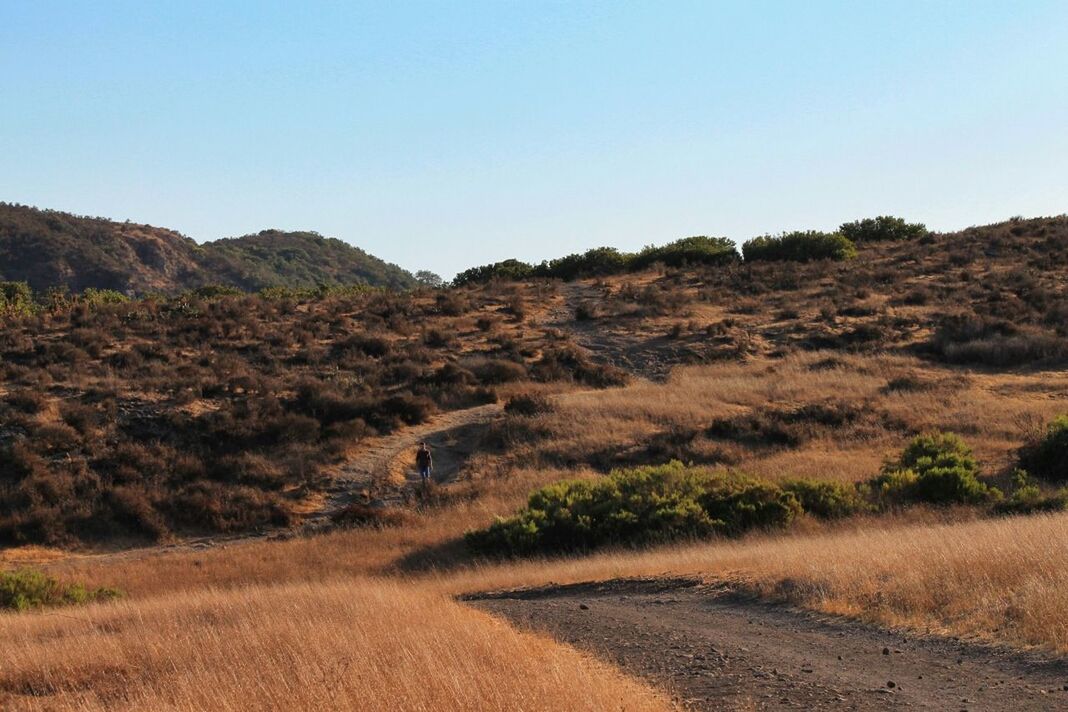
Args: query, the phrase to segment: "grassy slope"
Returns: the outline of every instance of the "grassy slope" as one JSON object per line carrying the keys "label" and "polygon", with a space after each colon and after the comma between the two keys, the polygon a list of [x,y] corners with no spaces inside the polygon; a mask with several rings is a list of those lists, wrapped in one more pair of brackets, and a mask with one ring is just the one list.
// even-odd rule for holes
{"label": "grassy slope", "polygon": [[[87,610],[83,621],[35,616],[0,616],[0,631],[30,653],[0,679],[3,688],[54,678],[80,688],[63,693],[62,704],[108,691],[107,673],[86,662],[90,651],[131,683],[142,700],[197,700],[206,688],[220,698],[315,702],[293,693],[257,671],[279,664],[267,650],[319,650],[300,671],[310,695],[323,694],[334,662],[365,654],[370,664],[394,651],[419,649],[427,631],[411,627],[410,610],[436,610],[452,636],[484,630],[485,620],[430,607],[445,604],[437,595],[471,590],[635,575],[698,574],[819,610],[1068,652],[1065,541],[1068,515],[976,520],[973,511],[919,511],[828,526],[807,520],[791,532],[575,559],[472,565],[455,543],[464,531],[513,510],[532,487],[567,475],[592,474],[614,464],[677,457],[730,464],[771,476],[810,474],[857,481],[873,475],[884,454],[898,450],[909,433],[932,426],[960,431],[976,448],[988,475],[1001,476],[1012,463],[1012,450],[1042,421],[1068,407],[1063,370],[1036,370],[1059,349],[1056,315],[1064,307],[1064,221],[1004,224],[986,232],[941,238],[952,249],[910,256],[905,246],[877,246],[853,268],[827,265],[755,270],[755,273],[647,274],[587,286],[605,296],[596,305],[595,333],[618,337],[615,345],[656,349],[674,358],[711,362],[679,371],[666,384],[639,384],[594,395],[575,392],[535,419],[508,419],[499,434],[513,438],[510,455],[487,456],[471,464],[472,477],[440,506],[416,513],[403,528],[348,531],[278,543],[249,543],[204,552],[130,553],[106,558],[64,558],[48,568],[95,584],[123,586],[130,600]],[[551,697],[539,679],[519,681],[517,655],[543,661],[566,654],[551,646],[545,657],[513,645],[513,634],[496,631],[488,649],[463,637],[441,677],[455,676],[459,688],[474,674],[520,699],[605,705],[607,698],[644,704],[645,693],[610,671],[566,685],[585,685],[606,695],[591,703]],[[782,414],[829,400],[846,408],[847,428],[803,419],[787,445],[761,437],[762,426],[722,439],[708,424],[721,419],[740,425],[782,423]],[[1014,322],[1017,333],[1004,333],[1003,325],[933,339],[945,318],[959,313]],[[360,618],[345,607],[355,600],[381,630],[357,645],[333,632]],[[299,601],[315,624],[292,632],[272,612]],[[236,677],[219,681],[218,663],[244,655],[246,643],[261,651]],[[401,593],[375,598],[394,585],[351,577],[376,574],[400,579]],[[367,678],[373,688],[410,695],[390,687],[391,672]],[[1001,360],[1007,351],[1028,357],[1009,368]],[[222,610],[222,616],[199,614],[198,600]],[[559,295],[547,301],[545,309],[571,308]],[[230,621],[232,634],[216,635],[220,621]],[[179,661],[169,678],[154,671]],[[348,613],[343,624],[331,616],[335,607]],[[584,664],[558,657],[583,675]],[[123,628],[131,617],[151,624]],[[452,664],[467,653],[474,666]],[[498,699],[474,686],[481,701]]]}

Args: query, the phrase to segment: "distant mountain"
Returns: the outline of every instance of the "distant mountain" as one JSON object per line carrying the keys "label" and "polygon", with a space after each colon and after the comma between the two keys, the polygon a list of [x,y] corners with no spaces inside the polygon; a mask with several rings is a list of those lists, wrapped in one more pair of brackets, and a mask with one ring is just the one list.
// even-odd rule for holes
{"label": "distant mountain", "polygon": [[257,234],[214,241],[203,245],[201,263],[222,283],[234,285],[250,291],[281,284],[292,286],[314,286],[318,284],[346,284],[361,283],[397,288],[413,287],[414,278],[407,272],[341,240],[323,237],[313,232],[288,232],[266,230]]}
{"label": "distant mountain", "polygon": [[363,284],[396,288],[412,287],[416,282],[411,274],[340,240],[323,237],[313,232],[285,232],[273,230],[201,244],[170,229],[0,203],[0,280],[28,282],[36,291],[63,285],[77,292],[89,287],[113,289],[127,293],[176,292],[211,284],[226,284],[253,291],[272,286],[313,287],[322,284]]}

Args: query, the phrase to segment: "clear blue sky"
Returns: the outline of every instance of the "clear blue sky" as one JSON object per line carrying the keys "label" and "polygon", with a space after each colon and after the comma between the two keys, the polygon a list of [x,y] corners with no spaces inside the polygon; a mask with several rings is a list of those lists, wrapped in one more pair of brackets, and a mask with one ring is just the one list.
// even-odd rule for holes
{"label": "clear blue sky", "polygon": [[411,269],[429,268],[448,276],[465,267],[513,256],[533,261],[602,244],[631,249],[694,234],[726,235],[737,240],[791,228],[832,228],[844,220],[888,211],[944,230],[1024,215],[1068,212],[1068,2],[908,2],[904,0],[829,2],[380,2],[67,2],[0,0],[0,200],[172,227],[200,241],[266,229],[313,229],[351,242]]}

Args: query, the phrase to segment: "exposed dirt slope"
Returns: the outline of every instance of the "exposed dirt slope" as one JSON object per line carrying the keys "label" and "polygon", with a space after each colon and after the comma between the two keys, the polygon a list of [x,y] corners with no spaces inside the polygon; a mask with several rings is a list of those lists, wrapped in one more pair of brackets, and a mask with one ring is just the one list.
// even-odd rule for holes
{"label": "exposed dirt slope", "polygon": [[520,625],[549,632],[554,637],[620,665],[624,669],[670,690],[686,708],[702,710],[741,709],[831,709],[854,710],[915,709],[946,710],[1037,710],[1068,709],[1068,663],[952,639],[916,636],[744,599],[728,591],[685,580],[623,581],[489,594],[472,597],[474,605],[503,616]]}
{"label": "exposed dirt slope", "polygon": [[656,381],[664,381],[672,368],[680,362],[676,349],[660,334],[634,329],[632,324],[612,324],[578,317],[585,312],[591,315],[595,313],[604,297],[603,291],[594,284],[582,282],[569,282],[561,285],[563,302],[552,311],[550,324],[570,334],[579,345],[586,349],[601,363],[607,363],[637,376]]}

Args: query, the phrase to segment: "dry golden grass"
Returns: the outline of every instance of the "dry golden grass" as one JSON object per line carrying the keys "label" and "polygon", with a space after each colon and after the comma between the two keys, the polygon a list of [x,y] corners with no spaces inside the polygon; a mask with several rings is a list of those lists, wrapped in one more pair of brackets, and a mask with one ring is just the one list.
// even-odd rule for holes
{"label": "dry golden grass", "polygon": [[[993,375],[973,374],[903,356],[856,356],[816,352],[795,355],[779,361],[757,361],[677,368],[665,384],[640,382],[626,388],[594,393],[582,392],[559,397],[557,412],[538,418],[539,437],[513,452],[515,461],[553,463],[588,461],[605,452],[622,454],[661,433],[697,431],[688,449],[709,463],[725,456],[738,460],[738,467],[765,477],[824,477],[856,482],[874,475],[885,456],[898,453],[910,433],[936,429],[958,432],[971,444],[991,475],[1011,466],[1012,454],[1034,426],[1068,410],[1068,373],[1061,371]],[[763,408],[789,408],[833,402],[851,404],[864,413],[876,414],[889,425],[874,425],[859,436],[828,429],[826,434],[794,448],[754,448],[701,434],[713,420],[751,414]],[[924,386],[913,390],[887,388],[891,380],[908,377]]]}
{"label": "dry golden grass", "polygon": [[143,601],[94,606],[67,614],[0,615],[0,706],[4,709],[97,710],[131,709],[150,710],[368,709],[383,710],[669,710],[665,697],[583,654],[536,635],[516,631],[500,621],[435,594],[396,582],[353,579],[323,584],[295,584],[179,594]]}
{"label": "dry golden grass", "polygon": [[1068,514],[953,522],[904,524],[873,519],[852,528],[799,535],[756,536],[738,541],[721,541],[638,552],[606,553],[583,558],[534,561],[476,568],[437,577],[434,585],[444,591],[458,592],[642,576],[697,576],[712,582],[730,581],[749,591],[829,613],[842,614],[883,624],[904,625],[927,631],[965,635],[1068,652],[1068,622],[1062,613],[1068,608]]}
{"label": "dry golden grass", "polygon": [[[1007,468],[1027,430],[1068,408],[1068,373],[968,374],[902,357],[857,357],[804,354],[777,361],[680,368],[666,384],[639,383],[616,391],[560,393],[555,412],[529,420],[534,435],[503,456],[480,455],[468,465],[475,477],[450,486],[446,505],[412,513],[404,527],[342,531],[312,538],[249,542],[203,550],[183,548],[55,559],[52,551],[7,552],[7,564],[37,559],[58,576],[126,589],[130,597],[116,605],[0,618],[0,637],[13,643],[0,652],[0,691],[23,704],[42,703],[55,709],[148,708],[366,707],[504,709],[654,707],[666,704],[643,686],[548,640],[519,633],[448,599],[460,592],[637,576],[693,575],[810,608],[879,622],[1068,652],[1068,627],[1061,614],[1068,604],[1068,515],[978,521],[975,510],[906,513],[826,525],[808,521],[786,532],[636,552],[608,552],[585,558],[471,564],[459,537],[520,506],[531,489],[556,479],[594,474],[581,465],[593,452],[630,449],[665,431],[705,428],[713,419],[838,399],[884,413],[908,426],[870,430],[861,437],[816,437],[795,448],[736,448],[741,468],[770,477],[811,476],[856,481],[872,476],[885,456],[901,449],[909,430],[936,428],[958,431],[968,439],[991,474]],[[888,381],[907,375],[926,389],[887,390]],[[531,466],[541,461],[581,463],[572,468]],[[50,693],[39,699],[21,695],[31,689]]]}

